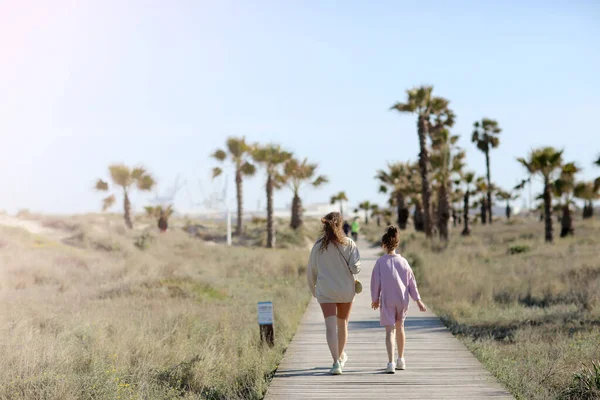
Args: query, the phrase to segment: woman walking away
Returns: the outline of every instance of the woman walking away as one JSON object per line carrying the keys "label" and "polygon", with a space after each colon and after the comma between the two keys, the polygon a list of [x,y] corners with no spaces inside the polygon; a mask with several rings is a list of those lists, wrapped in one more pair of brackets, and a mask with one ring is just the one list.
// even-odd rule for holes
{"label": "woman walking away", "polygon": [[[380,309],[380,325],[386,327],[386,345],[388,356],[388,361],[386,372],[393,374],[397,370],[404,370],[406,366],[404,358],[405,337],[404,322],[409,306],[409,296],[416,301],[421,312],[427,311],[425,304],[421,300],[413,272],[407,260],[395,252],[400,240],[397,228],[390,225],[382,238],[382,246],[386,254],[378,259],[372,272],[371,285],[372,308],[375,310]],[[396,338],[398,349],[398,356],[397,363],[393,363],[394,355],[394,342]]]}
{"label": "woman walking away", "polygon": [[333,375],[340,375],[348,357],[344,351],[347,342],[349,317],[355,294],[355,280],[354,276],[360,272],[360,258],[358,249],[353,241],[345,236],[342,229],[342,215],[338,212],[331,212],[321,219],[322,227],[322,234],[312,249],[307,268],[307,281],[313,296],[317,298],[322,310],[326,327],[326,338],[334,364],[329,372]]}

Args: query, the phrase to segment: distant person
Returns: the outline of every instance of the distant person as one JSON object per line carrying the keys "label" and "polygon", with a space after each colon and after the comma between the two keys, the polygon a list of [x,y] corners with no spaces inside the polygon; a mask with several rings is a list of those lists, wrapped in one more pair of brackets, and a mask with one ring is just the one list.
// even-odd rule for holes
{"label": "distant person", "polygon": [[349,223],[346,221],[344,221],[343,228],[344,234],[347,236],[349,236],[350,231],[351,227]]}
{"label": "distant person", "polygon": [[[386,345],[388,356],[388,361],[386,373],[394,374],[396,370],[404,370],[406,366],[404,356],[405,339],[404,322],[409,306],[409,296],[416,302],[421,312],[427,311],[425,304],[421,300],[413,272],[407,260],[395,252],[400,240],[398,231],[395,226],[389,226],[387,232],[383,235],[381,245],[386,253],[378,259],[373,270],[371,280],[371,288],[372,308],[380,311],[380,325],[386,327]],[[398,359],[394,364],[394,342],[396,338],[398,349]]]}
{"label": "distant person", "polygon": [[358,239],[358,235],[360,228],[358,217],[355,217],[352,223],[351,229],[352,233],[352,237],[354,241],[357,241]]}
{"label": "distant person", "polygon": [[354,276],[360,272],[360,256],[357,246],[351,239],[344,236],[342,228],[342,215],[338,212],[331,212],[321,219],[322,227],[321,236],[312,248],[307,269],[307,282],[313,296],[317,298],[323,313],[326,329],[326,338],[333,361],[330,374],[335,375],[340,375],[348,357],[344,350],[347,341],[349,316],[355,295],[355,280]]}

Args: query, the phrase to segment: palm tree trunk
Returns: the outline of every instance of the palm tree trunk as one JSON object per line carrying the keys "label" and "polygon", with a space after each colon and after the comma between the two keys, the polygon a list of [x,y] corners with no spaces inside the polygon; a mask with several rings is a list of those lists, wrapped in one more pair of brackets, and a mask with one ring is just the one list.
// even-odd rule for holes
{"label": "palm tree trunk", "polygon": [[572,220],[568,198],[566,203],[562,209],[561,228],[561,232],[560,237],[565,237],[569,235],[574,235],[573,221]]}
{"label": "palm tree trunk", "polygon": [[266,186],[267,204],[267,239],[266,248],[273,248],[275,245],[274,224],[273,217],[273,191],[274,187],[273,182],[273,178],[271,174],[268,174]]}
{"label": "palm tree trunk", "polygon": [[511,214],[511,208],[509,203],[507,199],[506,204],[506,216],[507,220],[510,220]]}
{"label": "palm tree trunk", "polygon": [[292,214],[290,227],[295,230],[299,228],[303,225],[302,216],[302,204],[301,199],[298,194],[299,193],[294,193],[292,204],[291,213]]}
{"label": "palm tree trunk", "polygon": [[131,204],[129,199],[127,190],[125,188],[124,190],[124,218],[126,226],[130,229],[134,228],[132,222],[131,217]]}
{"label": "palm tree trunk", "polygon": [[485,195],[484,195],[481,200],[481,220],[483,225],[485,225],[487,222],[487,213],[488,209],[487,202]]}
{"label": "palm tree trunk", "polygon": [[458,215],[457,215],[456,211],[455,204],[454,204],[451,210],[451,214],[453,222],[453,228],[456,228],[457,226]]}
{"label": "palm tree trunk", "polygon": [[364,210],[365,214],[365,225],[368,225],[369,222],[368,213],[369,210],[367,209]]}
{"label": "palm tree trunk", "polygon": [[418,131],[420,151],[419,156],[419,162],[422,184],[422,196],[424,215],[423,213],[424,230],[427,237],[432,237],[431,205],[430,207],[431,189],[429,179],[429,158],[426,140],[428,136],[428,123],[424,115],[419,115],[418,122]]}
{"label": "palm tree trunk", "polygon": [[551,185],[548,178],[545,178],[544,185],[544,192],[543,196],[544,200],[544,209],[545,231],[545,242],[553,242],[553,231],[552,210],[552,206],[551,189]]}
{"label": "palm tree trunk", "polygon": [[469,190],[467,190],[464,196],[463,213],[463,218],[464,226],[463,230],[461,234],[464,236],[468,236],[471,233],[469,217],[469,200],[470,194]]}
{"label": "palm tree trunk", "polygon": [[342,216],[343,218],[344,214],[343,209],[343,205],[342,200],[339,200],[340,208],[340,213]]}
{"label": "palm tree trunk", "polygon": [[490,167],[489,150],[485,152],[486,161],[487,175],[488,186],[487,184],[487,204],[488,210],[487,217],[490,224],[492,224],[492,205],[493,207],[492,198],[492,189],[491,178]]}
{"label": "palm tree trunk", "polygon": [[586,200],[584,204],[583,213],[583,219],[588,219],[593,217],[593,212],[594,212],[592,200]]}
{"label": "palm tree trunk", "polygon": [[424,221],[423,212],[420,201],[416,200],[418,201],[415,201],[413,217],[413,223],[416,231],[419,232],[423,232],[424,230]]}
{"label": "palm tree trunk", "polygon": [[236,235],[241,236],[243,229],[243,197],[242,176],[241,167],[237,166],[236,169],[236,173],[235,180],[236,184],[237,204],[237,214]]}
{"label": "palm tree trunk", "polygon": [[437,221],[439,233],[441,239],[447,241],[449,237],[449,232],[448,225],[450,217],[449,208],[449,201],[447,189],[445,184],[441,184],[439,189],[438,210],[438,216]]}
{"label": "palm tree trunk", "polygon": [[396,194],[397,207],[398,221],[398,225],[401,230],[405,230],[407,226],[407,222],[409,217],[409,211],[407,207],[406,207],[404,195],[399,190]]}

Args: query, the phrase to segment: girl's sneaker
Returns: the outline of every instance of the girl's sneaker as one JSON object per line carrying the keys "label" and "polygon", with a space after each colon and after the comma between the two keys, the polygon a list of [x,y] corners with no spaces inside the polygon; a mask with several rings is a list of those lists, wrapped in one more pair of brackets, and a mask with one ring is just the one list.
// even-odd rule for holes
{"label": "girl's sneaker", "polygon": [[397,359],[396,368],[394,369],[399,370],[405,370],[406,368],[406,364],[404,358],[402,357]]}
{"label": "girl's sneaker", "polygon": [[392,362],[387,364],[386,373],[389,374],[395,374],[396,365]]}
{"label": "girl's sneaker", "polygon": [[340,362],[341,361],[336,361],[333,365],[330,371],[330,374],[333,375],[341,375],[342,373],[342,368]]}
{"label": "girl's sneaker", "polygon": [[343,367],[344,369],[345,365],[346,361],[347,363],[348,358],[347,354],[344,352],[340,358],[339,361],[342,369]]}

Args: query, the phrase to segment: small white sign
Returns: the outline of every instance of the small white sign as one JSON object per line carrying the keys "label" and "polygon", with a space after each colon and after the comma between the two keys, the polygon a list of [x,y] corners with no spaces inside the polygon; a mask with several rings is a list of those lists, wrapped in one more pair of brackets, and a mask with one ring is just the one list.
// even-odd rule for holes
{"label": "small white sign", "polygon": [[259,325],[273,325],[273,307],[272,302],[258,302],[258,321]]}

